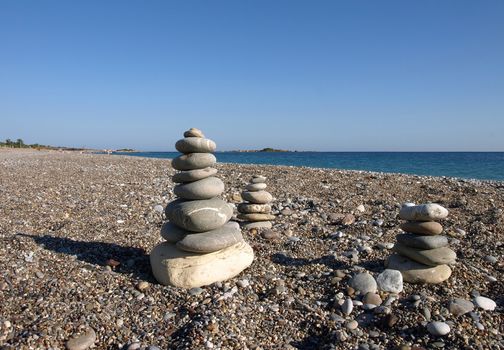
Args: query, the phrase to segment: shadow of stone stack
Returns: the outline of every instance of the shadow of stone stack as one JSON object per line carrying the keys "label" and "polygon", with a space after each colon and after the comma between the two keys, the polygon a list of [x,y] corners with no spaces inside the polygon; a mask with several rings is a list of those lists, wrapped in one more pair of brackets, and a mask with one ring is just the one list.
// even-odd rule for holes
{"label": "shadow of stone stack", "polygon": [[169,221],[164,224],[161,230],[161,236],[167,241],[158,245],[151,251],[150,258],[153,274],[161,284],[187,288],[198,287],[229,279],[238,274],[252,263],[254,256],[252,248],[243,239],[238,223],[229,221],[233,213],[233,207],[218,197],[224,190],[224,183],[218,178],[213,176],[218,172],[212,166],[217,162],[213,153],[217,146],[212,140],[206,139],[200,130],[192,128],[184,133],[184,138],[176,142],[176,149],[184,154],[172,160],[172,167],[180,171],[173,176],[173,181],[179,184],[174,187],[174,193],[180,198],[167,204],[165,214]]}
{"label": "shadow of stone stack", "polygon": [[265,182],[266,178],[262,176],[254,175],[246,187],[246,191],[242,192],[241,196],[246,202],[239,204],[237,209],[240,214],[238,215],[238,219],[244,220],[242,227],[247,229],[258,228],[271,228],[272,224],[270,220],[274,220],[275,216],[271,214],[271,206],[270,204],[273,198],[271,194],[264,190],[268,187]]}
{"label": "shadow of stone stack", "polygon": [[452,271],[449,265],[454,264],[456,260],[456,253],[448,247],[448,240],[446,236],[441,235],[444,227],[436,221],[447,218],[449,210],[437,204],[428,204],[416,205],[409,203],[405,203],[402,207],[399,214],[400,218],[407,221],[401,224],[401,229],[406,232],[395,237],[397,241],[393,249],[397,254],[390,256],[387,262],[387,268],[401,271],[404,281],[412,283],[428,283],[433,284],[440,283],[446,280],[450,277]]}

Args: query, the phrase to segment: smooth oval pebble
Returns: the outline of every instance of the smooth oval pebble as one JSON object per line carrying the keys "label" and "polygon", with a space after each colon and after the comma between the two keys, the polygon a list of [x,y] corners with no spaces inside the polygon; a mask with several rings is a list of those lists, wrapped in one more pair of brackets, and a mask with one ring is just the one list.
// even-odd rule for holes
{"label": "smooth oval pebble", "polygon": [[191,182],[203,179],[214,175],[217,173],[217,169],[209,167],[205,168],[185,171],[181,171],[177,173],[172,176],[172,181],[176,183],[184,183]]}
{"label": "smooth oval pebble", "polygon": [[427,204],[417,205],[403,205],[400,210],[399,214],[400,218],[404,220],[417,221],[430,221],[444,219],[448,216],[448,210],[438,204],[432,203]]}
{"label": "smooth oval pebble", "polygon": [[444,322],[434,321],[436,322],[432,322],[427,325],[427,329],[430,334],[437,336],[443,336],[449,333],[450,332],[450,328],[448,324]]}
{"label": "smooth oval pebble", "polygon": [[460,298],[456,298],[449,303],[448,308],[450,312],[451,313],[456,316],[460,316],[465,314],[474,310],[474,306],[472,302]]}
{"label": "smooth oval pebble", "polygon": [[433,236],[422,236],[409,233],[404,234],[400,234],[396,236],[397,242],[406,246],[418,249],[432,249],[444,247],[448,245],[448,240],[446,236],[437,235]]}
{"label": "smooth oval pebble", "polygon": [[398,254],[393,254],[386,260],[386,267],[389,269],[398,270],[400,271],[405,282],[414,283],[424,283],[435,284],[440,283],[448,279],[451,275],[452,271],[448,265],[440,265],[433,267],[419,263]]}
{"label": "smooth oval pebble", "polygon": [[246,190],[249,191],[258,191],[263,190],[267,188],[267,185],[264,183],[251,183],[246,186]]}
{"label": "smooth oval pebble", "polygon": [[432,221],[408,221],[410,222],[405,222],[400,225],[401,229],[406,232],[413,233],[421,235],[440,235],[443,231],[443,227],[440,223]]}
{"label": "smooth oval pebble", "polygon": [[257,176],[255,175],[250,181],[250,183],[262,183],[266,182],[267,178],[263,176]]}
{"label": "smooth oval pebble", "polygon": [[266,213],[266,214],[271,212],[271,205],[267,204],[262,204],[244,203],[240,203],[237,208],[238,212],[246,214],[247,213]]}
{"label": "smooth oval pebble", "polygon": [[176,244],[177,248],[185,251],[199,253],[211,253],[226,248],[242,241],[243,239],[240,228],[238,223],[234,222],[229,222],[221,227],[210,231],[199,233],[192,233],[188,234]]}
{"label": "smooth oval pebble", "polygon": [[256,204],[266,204],[271,202],[273,198],[271,194],[265,191],[259,191],[255,192],[243,191],[241,195],[243,199],[243,200]]}
{"label": "smooth oval pebble", "polygon": [[476,296],[478,297],[474,298],[474,304],[478,307],[484,310],[491,311],[495,310],[496,306],[496,302],[489,298],[481,296]]}
{"label": "smooth oval pebble", "polygon": [[346,315],[350,315],[352,311],[354,306],[352,300],[353,299],[347,298],[343,303],[341,306],[342,312]]}
{"label": "smooth oval pebble", "polygon": [[184,154],[173,159],[171,164],[174,169],[183,171],[188,170],[201,169],[209,167],[216,163],[216,158],[213,154],[209,153],[191,153],[189,154]]}
{"label": "smooth oval pebble", "polygon": [[271,221],[260,221],[256,222],[243,222],[239,225],[245,229],[270,228],[272,227],[272,225]]}
{"label": "smooth oval pebble", "polygon": [[85,332],[79,335],[78,335],[67,341],[66,345],[67,349],[72,350],[83,350],[87,349],[95,343],[96,339],[96,335],[95,331],[91,328],[87,328]]}
{"label": "smooth oval pebble", "polygon": [[224,183],[219,178],[215,177],[208,177],[197,181],[176,185],[173,190],[175,195],[179,197],[184,199],[195,200],[208,199],[219,196],[224,190]]}
{"label": "smooth oval pebble", "polygon": [[249,213],[247,214],[239,214],[237,217],[242,220],[254,222],[259,221],[265,221],[274,220],[275,216],[270,214],[254,213]]}
{"label": "smooth oval pebble", "polygon": [[186,137],[198,137],[203,138],[205,137],[203,133],[200,129],[194,128],[190,128],[190,129],[184,132],[183,136]]}
{"label": "smooth oval pebble", "polygon": [[180,199],[170,202],[165,209],[165,214],[169,221],[186,230],[196,232],[203,232],[212,230],[222,226],[230,219],[233,213],[233,208],[220,198],[211,198],[213,199],[201,200],[186,200]]}
{"label": "smooth oval pebble", "polygon": [[161,229],[161,236],[167,241],[171,243],[175,243],[181,240],[186,236],[187,232],[187,231],[168,221],[166,221],[163,225]]}
{"label": "smooth oval pebble", "polygon": [[209,139],[198,137],[187,137],[177,141],[175,147],[179,152],[187,154],[188,153],[211,153],[216,150],[216,146],[215,142]]}
{"label": "smooth oval pebble", "polygon": [[456,253],[448,247],[444,247],[432,249],[422,249],[424,250],[409,247],[399,243],[396,243],[393,248],[394,251],[415,261],[429,266],[435,266],[449,264],[453,264],[456,260]]}

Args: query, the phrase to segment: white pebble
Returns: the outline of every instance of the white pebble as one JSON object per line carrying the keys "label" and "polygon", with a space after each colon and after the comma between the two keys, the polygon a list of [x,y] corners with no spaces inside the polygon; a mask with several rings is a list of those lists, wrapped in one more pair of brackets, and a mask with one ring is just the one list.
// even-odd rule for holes
{"label": "white pebble", "polygon": [[474,304],[478,307],[484,310],[492,311],[495,310],[496,306],[496,302],[491,299],[486,297],[480,296],[479,296],[474,299]]}
{"label": "white pebble", "polygon": [[427,325],[427,329],[430,334],[437,336],[443,336],[449,333],[450,332],[450,328],[448,324],[444,322],[434,321],[436,322],[432,322]]}

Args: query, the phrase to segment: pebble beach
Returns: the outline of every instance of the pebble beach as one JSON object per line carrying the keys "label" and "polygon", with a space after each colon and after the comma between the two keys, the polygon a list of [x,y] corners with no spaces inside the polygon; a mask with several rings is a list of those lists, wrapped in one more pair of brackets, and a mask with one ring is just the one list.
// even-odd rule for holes
{"label": "pebble beach", "polygon": [[[162,240],[159,234],[165,218],[164,207],[175,198],[171,177],[175,172],[167,159],[26,150],[0,150],[0,349],[318,349],[504,349],[504,283],[504,182],[280,166],[228,164],[217,164],[218,176],[226,186],[221,198],[237,206],[243,201],[240,194],[254,174],[261,174],[268,179],[268,191],[273,196],[272,213],[276,216],[271,229],[242,230],[243,237],[254,250],[255,257],[251,266],[232,279],[199,288],[184,289],[160,285],[152,276],[148,253]],[[437,203],[448,209],[450,214],[443,222],[444,233],[457,257],[451,277],[442,283],[430,285],[404,283],[403,290],[396,294],[379,291],[376,303],[380,307],[368,308],[349,283],[351,277],[364,271],[376,277],[385,269],[384,262],[390,255],[402,222],[397,215],[404,202]]]}

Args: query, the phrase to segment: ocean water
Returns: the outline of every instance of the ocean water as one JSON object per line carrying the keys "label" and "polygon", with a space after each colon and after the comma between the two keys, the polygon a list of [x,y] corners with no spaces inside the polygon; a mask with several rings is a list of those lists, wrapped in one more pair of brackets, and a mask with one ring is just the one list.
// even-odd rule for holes
{"label": "ocean water", "polygon": [[[320,168],[333,168],[351,170],[359,170],[394,173],[399,173],[434,176],[445,176],[471,179],[498,180],[504,181],[504,152],[253,152],[249,153],[229,152],[217,152],[215,154],[219,162],[233,163],[302,166]],[[181,154],[177,152],[145,152],[127,153],[117,152],[113,154],[159,158],[173,158]]]}

